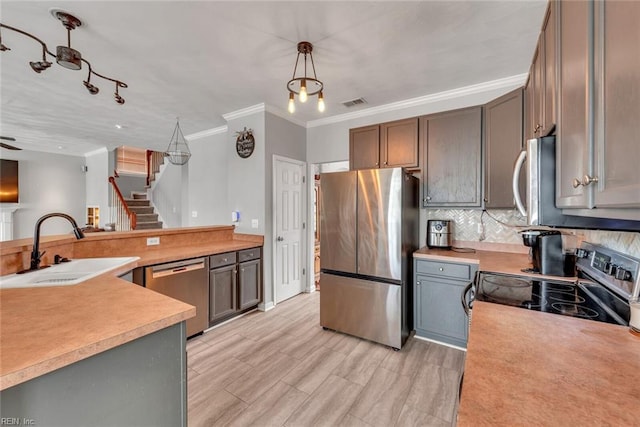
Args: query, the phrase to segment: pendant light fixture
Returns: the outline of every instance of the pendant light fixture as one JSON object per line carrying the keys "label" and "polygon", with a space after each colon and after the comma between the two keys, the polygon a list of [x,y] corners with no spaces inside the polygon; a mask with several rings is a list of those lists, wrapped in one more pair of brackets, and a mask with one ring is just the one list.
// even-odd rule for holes
{"label": "pendant light fixture", "polygon": [[[287,84],[287,88],[289,92],[289,96],[288,111],[293,114],[295,111],[295,95],[298,95],[300,103],[305,103],[309,97],[318,94],[318,109],[321,113],[325,110],[325,106],[323,94],[323,83],[317,79],[312,53],[313,47],[311,43],[306,41],[300,41],[297,46],[298,52],[292,78]],[[303,72],[301,76],[296,77],[297,70],[301,53],[303,56],[304,63]],[[307,75],[307,57],[310,60],[312,75]]]}
{"label": "pendant light fixture", "polygon": [[187,144],[179,125],[179,118],[177,118],[177,123],[168,147],[164,154],[168,158],[169,162],[175,165],[184,165],[189,161],[191,154]]}
{"label": "pendant light fixture", "polygon": [[[119,88],[128,88],[127,84],[119,80],[108,77],[98,73],[93,70],[90,62],[83,58],[81,53],[77,50],[71,47],[71,30],[81,26],[82,22],[77,18],[69,13],[59,9],[50,9],[51,15],[60,21],[67,31],[67,46],[57,46],[55,54],[50,51],[45,43],[37,37],[23,30],[0,23],[0,29],[6,29],[26,36],[40,43],[42,50],[42,61],[32,61],[29,63],[34,72],[39,73],[51,67],[52,62],[47,61],[47,55],[56,58],[56,62],[63,67],[72,70],[80,70],[84,62],[88,67],[88,73],[87,80],[83,82],[90,94],[94,95],[98,93],[99,89],[89,81],[92,75],[115,83],[115,90],[114,95],[116,103],[122,105],[126,101],[119,95]],[[0,34],[0,52],[10,51],[11,49],[4,44]]]}

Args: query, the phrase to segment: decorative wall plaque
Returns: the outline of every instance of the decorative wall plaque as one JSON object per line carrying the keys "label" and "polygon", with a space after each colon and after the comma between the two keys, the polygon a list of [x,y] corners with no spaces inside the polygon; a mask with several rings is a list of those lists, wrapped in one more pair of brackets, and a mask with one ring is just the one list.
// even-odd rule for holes
{"label": "decorative wall plaque", "polygon": [[252,130],[245,127],[243,131],[236,132],[237,137],[236,142],[236,150],[238,155],[242,158],[246,158],[250,157],[254,150],[255,146],[255,140],[252,134]]}

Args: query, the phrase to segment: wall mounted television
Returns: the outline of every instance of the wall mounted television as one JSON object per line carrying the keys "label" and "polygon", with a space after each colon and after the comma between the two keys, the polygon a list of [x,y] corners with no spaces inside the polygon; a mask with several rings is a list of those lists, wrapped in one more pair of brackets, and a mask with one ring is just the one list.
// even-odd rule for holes
{"label": "wall mounted television", "polygon": [[13,160],[0,159],[0,203],[19,203],[18,161]]}

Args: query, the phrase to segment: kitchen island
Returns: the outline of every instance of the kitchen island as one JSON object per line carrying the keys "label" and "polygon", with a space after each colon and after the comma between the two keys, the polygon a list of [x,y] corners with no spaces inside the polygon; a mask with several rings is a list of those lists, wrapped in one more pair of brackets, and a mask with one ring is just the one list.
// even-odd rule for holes
{"label": "kitchen island", "polygon": [[[3,417],[32,420],[37,425],[162,425],[173,426],[186,424],[186,385],[185,320],[196,315],[194,307],[116,277],[136,267],[253,247],[262,246],[262,236],[234,235],[232,226],[219,227],[195,227],[186,229],[99,233],[77,241],[71,236],[47,237],[41,246],[52,259],[54,253],[67,257],[140,256],[139,260],[79,284],[68,286],[0,290],[0,367],[1,411]],[[29,240],[2,242],[2,274],[9,274],[23,268],[31,249]],[[146,238],[160,235],[160,244],[147,251]]]}
{"label": "kitchen island", "polygon": [[638,425],[636,408],[640,394],[640,337],[632,335],[627,327],[547,313],[530,311],[503,305],[475,301],[473,310],[458,417],[458,426],[503,425]]}

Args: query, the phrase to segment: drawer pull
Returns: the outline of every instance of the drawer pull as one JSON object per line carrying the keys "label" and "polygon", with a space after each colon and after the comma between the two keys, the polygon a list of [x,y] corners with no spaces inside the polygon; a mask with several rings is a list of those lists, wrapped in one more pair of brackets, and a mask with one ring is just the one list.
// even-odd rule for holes
{"label": "drawer pull", "polygon": [[441,267],[440,266],[439,271],[444,271],[444,269],[445,268]]}
{"label": "drawer pull", "polygon": [[229,260],[227,258],[223,258],[223,262],[227,262]]}

